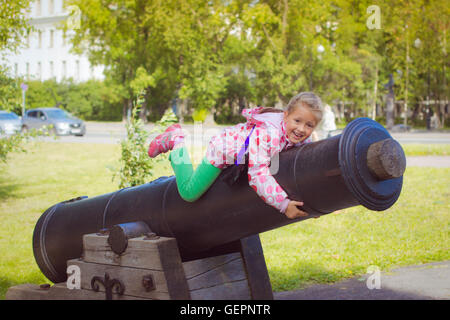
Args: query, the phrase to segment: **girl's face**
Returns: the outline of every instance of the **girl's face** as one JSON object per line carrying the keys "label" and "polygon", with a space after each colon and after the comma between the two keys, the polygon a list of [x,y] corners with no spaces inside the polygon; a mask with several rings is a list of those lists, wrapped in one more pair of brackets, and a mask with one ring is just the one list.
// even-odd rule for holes
{"label": "girl's face", "polygon": [[311,135],[317,124],[316,119],[310,108],[301,105],[296,107],[288,114],[287,110],[284,113],[284,120],[286,127],[286,133],[289,141],[295,144],[303,141]]}

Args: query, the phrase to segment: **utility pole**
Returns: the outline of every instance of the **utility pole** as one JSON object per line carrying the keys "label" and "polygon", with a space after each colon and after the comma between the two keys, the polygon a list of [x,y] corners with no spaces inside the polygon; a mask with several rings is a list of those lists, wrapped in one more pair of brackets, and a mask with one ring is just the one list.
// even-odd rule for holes
{"label": "utility pole", "polygon": [[[405,84],[405,88],[404,107],[404,123],[405,127],[407,126],[408,106],[408,96],[409,68],[409,59],[410,61],[409,54],[409,31],[407,30],[406,37],[406,67]],[[408,25],[406,25],[406,30],[407,28],[408,29]]]}
{"label": "utility pole", "polygon": [[22,120],[25,114],[26,106],[26,94],[25,94],[28,88],[28,85],[22,82],[20,86],[22,90]]}

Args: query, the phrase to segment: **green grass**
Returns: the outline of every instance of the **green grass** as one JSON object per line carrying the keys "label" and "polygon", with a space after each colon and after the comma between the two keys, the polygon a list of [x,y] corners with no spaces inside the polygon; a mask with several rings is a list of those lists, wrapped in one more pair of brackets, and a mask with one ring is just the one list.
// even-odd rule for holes
{"label": "green grass", "polygon": [[450,144],[403,144],[402,147],[404,151],[406,156],[450,156]]}
{"label": "green grass", "polygon": [[450,169],[420,168],[408,168],[405,173],[402,194],[394,206],[384,212],[372,212],[360,206],[335,212],[317,219],[312,219],[262,234],[261,238],[264,245],[265,254],[273,287],[277,291],[289,290],[317,283],[328,283],[366,273],[369,266],[376,265],[383,271],[387,271],[394,267],[427,263],[434,261],[441,261],[450,259],[450,244],[449,240],[450,222]]}
{"label": "green grass", "polygon": [[[449,232],[450,212],[449,204],[450,192],[449,179],[450,169],[418,168],[408,168],[405,174],[404,187],[401,197],[393,207],[383,212],[371,212],[361,207],[352,208],[264,233],[261,238],[274,291],[290,290],[314,283],[328,283],[365,273],[369,265],[378,265],[382,271],[395,267],[450,259]],[[117,167],[120,151],[119,145],[97,145],[58,143],[31,143],[27,145],[28,152],[12,154],[7,164],[0,164],[0,299],[4,298],[7,289],[11,286],[23,283],[48,283],[36,264],[32,252],[32,234],[37,220],[46,209],[58,202],[82,195],[91,197],[117,190],[117,181],[112,182],[109,167]],[[158,175],[172,175],[168,162],[157,165]],[[202,157],[201,152],[196,152],[197,157]]]}

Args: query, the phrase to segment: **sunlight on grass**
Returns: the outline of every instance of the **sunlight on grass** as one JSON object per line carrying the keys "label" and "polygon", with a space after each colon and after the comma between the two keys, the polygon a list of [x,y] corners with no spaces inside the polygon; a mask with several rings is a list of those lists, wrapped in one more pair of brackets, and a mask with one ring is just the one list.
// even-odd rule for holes
{"label": "sunlight on grass", "polygon": [[406,143],[401,145],[404,151],[406,156],[450,156],[450,144],[408,144]]}

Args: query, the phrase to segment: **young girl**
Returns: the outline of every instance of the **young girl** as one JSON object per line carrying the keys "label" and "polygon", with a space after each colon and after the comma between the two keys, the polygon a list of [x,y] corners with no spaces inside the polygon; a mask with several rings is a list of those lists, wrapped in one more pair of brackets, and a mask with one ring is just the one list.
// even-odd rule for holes
{"label": "young girl", "polygon": [[187,149],[184,145],[184,134],[179,124],[175,124],[167,128],[165,132],[155,138],[150,144],[148,152],[149,157],[155,157],[159,154],[172,150],[169,158],[176,177],[177,186],[181,197],[185,200],[191,202],[197,200],[212,184],[219,175],[222,169],[232,165],[242,163],[244,154],[248,153],[248,176],[249,184],[260,197],[264,201],[286,215],[289,219],[308,215],[296,206],[302,206],[303,202],[290,200],[285,192],[269,172],[270,161],[273,156],[280,152],[302,144],[312,142],[310,136],[322,117],[323,110],[320,98],[310,92],[303,92],[292,98],[284,111],[273,108],[264,108],[244,109],[242,114],[248,121],[225,129],[218,135],[213,137],[209,143],[206,155],[194,172]]}

